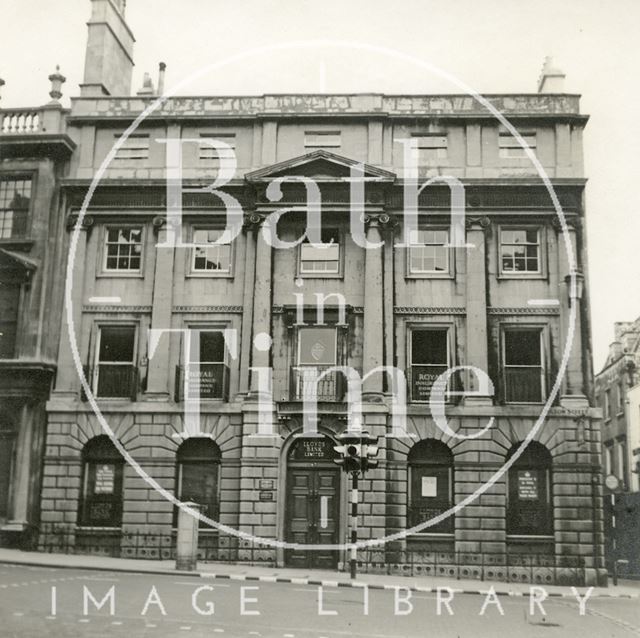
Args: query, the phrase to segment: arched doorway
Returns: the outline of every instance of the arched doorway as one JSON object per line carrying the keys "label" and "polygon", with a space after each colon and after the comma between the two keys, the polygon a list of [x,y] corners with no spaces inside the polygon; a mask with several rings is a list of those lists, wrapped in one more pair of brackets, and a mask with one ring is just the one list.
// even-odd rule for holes
{"label": "arched doorway", "polygon": [[[336,444],[329,437],[321,437],[297,438],[289,449],[287,457],[285,528],[286,542],[304,544],[335,544],[339,542],[340,480],[340,469],[333,461],[337,454],[332,447]],[[288,549],[285,553],[285,562],[288,566],[311,568],[337,568],[338,552],[330,550],[300,550]]]}

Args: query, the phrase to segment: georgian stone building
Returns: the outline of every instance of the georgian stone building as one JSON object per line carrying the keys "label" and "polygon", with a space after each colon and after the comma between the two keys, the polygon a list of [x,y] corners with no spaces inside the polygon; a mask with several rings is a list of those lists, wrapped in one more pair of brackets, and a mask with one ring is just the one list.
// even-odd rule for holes
{"label": "georgian stone building", "polygon": [[[400,389],[387,373],[375,372],[363,381],[362,424],[381,440],[380,465],[361,481],[360,538],[375,539],[421,525],[469,497],[469,504],[440,522],[360,553],[363,566],[403,570],[411,561],[427,572],[548,581],[557,566],[570,581],[577,565],[590,583],[603,573],[599,420],[592,406],[588,304],[584,254],[584,183],[581,136],[588,117],[580,113],[578,96],[562,93],[560,73],[546,66],[537,94],[488,96],[491,103],[514,124],[547,172],[567,218],[567,235],[577,256],[578,286],[568,286],[570,267],[552,200],[525,151],[480,103],[466,95],[267,95],[251,97],[171,97],[157,107],[117,149],[103,170],[85,214],[78,219],[87,190],[114,144],[154,97],[150,83],[136,96],[129,95],[133,39],[124,19],[124,3],[94,0],[84,82],[67,118],[68,134],[78,146],[61,186],[69,222],[65,248],[77,233],[72,311],[79,355],[91,393],[84,392],[69,343],[61,341],[56,384],[50,400],[42,497],[43,531],[63,528],[75,545],[136,556],[170,555],[176,516],[174,505],[142,478],[106,434],[89,399],[93,397],[123,451],[162,488],[182,500],[195,500],[210,519],[267,541],[259,544],[203,525],[199,542],[211,559],[339,568],[345,561],[344,550],[277,547],[268,542],[335,545],[347,541],[347,481],[333,461],[336,438],[354,419],[341,366],[365,375],[381,366],[397,367],[407,379]],[[304,235],[312,181],[320,197],[322,249],[307,241],[285,249],[269,246],[262,231],[279,211],[278,237],[291,243]],[[463,369],[451,376],[445,409],[449,431],[436,424],[428,401],[434,380],[453,366],[474,366],[488,375],[491,387]],[[364,172],[361,219],[370,248],[366,250],[350,231],[356,165]],[[418,226],[407,234],[407,183],[444,175],[417,194]],[[550,396],[551,407],[526,449],[480,497],[470,499],[522,447]],[[466,200],[462,242],[452,218],[452,179],[463,185]],[[232,197],[243,213],[234,239],[219,244]],[[555,389],[572,310],[578,318],[565,372]],[[218,172],[227,157],[237,158],[233,178],[224,181]],[[184,140],[179,164],[167,149],[176,137]],[[305,399],[317,401],[317,419],[306,412]],[[175,180],[179,166],[182,192],[175,198]],[[404,436],[392,436],[405,415]],[[181,229],[173,222],[181,206]],[[398,396],[406,391],[406,411]]]}
{"label": "georgian stone building", "polygon": [[60,324],[63,257],[64,226],[58,185],[76,145],[65,132],[65,112],[59,101],[64,77],[57,72],[51,75],[50,103],[35,108],[0,109],[0,544],[21,545],[28,543],[37,527],[40,502],[41,470],[45,448],[46,420],[45,406],[55,373]]}

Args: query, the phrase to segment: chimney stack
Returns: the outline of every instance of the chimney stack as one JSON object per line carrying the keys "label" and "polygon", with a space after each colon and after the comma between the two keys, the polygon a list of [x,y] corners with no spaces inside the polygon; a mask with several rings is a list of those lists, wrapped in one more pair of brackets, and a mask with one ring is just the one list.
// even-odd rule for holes
{"label": "chimney stack", "polygon": [[145,71],[143,78],[143,84],[141,88],[137,91],[136,95],[141,96],[151,96],[155,95],[155,93],[153,85],[152,80],[149,73]]}
{"label": "chimney stack", "polygon": [[88,24],[88,36],[85,60],[84,79],[81,85],[81,96],[102,96],[106,95],[129,96],[131,92],[131,81],[133,66],[133,47],[135,39],[125,20],[124,12],[127,0],[92,0],[92,14]]}
{"label": "chimney stack", "polygon": [[163,62],[159,62],[158,82],[157,87],[158,87],[157,91],[159,96],[162,96],[164,92],[165,78],[166,64]]}
{"label": "chimney stack", "polygon": [[560,70],[553,66],[553,58],[546,56],[540,77],[538,81],[538,93],[549,94],[564,93],[564,84],[565,74]]}

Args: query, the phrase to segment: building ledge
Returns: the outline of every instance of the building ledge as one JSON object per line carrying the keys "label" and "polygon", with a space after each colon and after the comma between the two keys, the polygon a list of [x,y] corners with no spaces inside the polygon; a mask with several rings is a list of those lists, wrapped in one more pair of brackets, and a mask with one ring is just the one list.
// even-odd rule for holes
{"label": "building ledge", "polygon": [[66,158],[72,154],[76,147],[75,143],[67,134],[52,134],[35,132],[26,134],[0,134],[0,159],[30,156],[38,156],[60,158]]}

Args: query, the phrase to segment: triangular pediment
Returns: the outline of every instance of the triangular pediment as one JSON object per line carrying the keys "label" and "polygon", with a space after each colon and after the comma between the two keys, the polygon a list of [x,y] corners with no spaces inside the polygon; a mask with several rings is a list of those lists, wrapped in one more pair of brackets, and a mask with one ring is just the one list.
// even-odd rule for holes
{"label": "triangular pediment", "polygon": [[[360,163],[352,159],[321,149],[304,155],[271,165],[261,169],[246,174],[246,179],[250,182],[270,181],[275,178],[289,176],[302,176],[311,178],[318,182],[336,182],[347,181],[351,176],[351,169]],[[391,182],[395,180],[396,174],[371,165],[363,164],[364,177],[368,181]]]}

